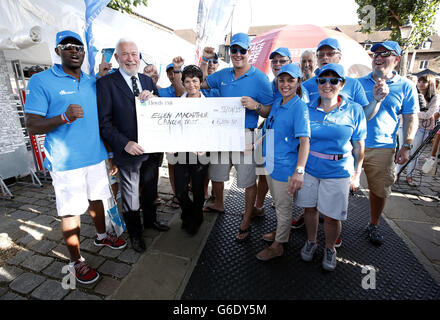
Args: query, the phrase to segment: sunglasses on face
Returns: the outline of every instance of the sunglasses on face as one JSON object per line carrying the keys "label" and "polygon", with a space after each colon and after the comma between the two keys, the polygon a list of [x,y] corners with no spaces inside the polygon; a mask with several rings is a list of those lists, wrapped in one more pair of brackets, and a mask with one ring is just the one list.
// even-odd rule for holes
{"label": "sunglasses on face", "polygon": [[373,55],[374,58],[378,58],[376,57],[381,56],[383,58],[385,58],[391,56],[396,56],[396,54],[391,51],[384,51],[382,52],[375,52]]}
{"label": "sunglasses on face", "polygon": [[59,43],[58,48],[59,48],[64,51],[71,51],[75,49],[78,52],[84,52],[84,46],[80,45],[70,44],[71,43],[67,44],[64,45],[60,44]]}
{"label": "sunglasses on face", "polygon": [[318,52],[317,55],[318,58],[324,58],[325,56],[332,57],[339,53],[339,51],[330,51],[328,52]]}
{"label": "sunglasses on face", "polygon": [[284,65],[285,64],[289,62],[289,60],[287,59],[282,59],[278,60],[271,60],[271,63],[275,65],[278,64]]}
{"label": "sunglasses on face", "polygon": [[214,59],[207,59],[207,63],[210,64],[217,64],[218,62],[218,60]]}
{"label": "sunglasses on face", "polygon": [[247,49],[241,48],[234,48],[236,47],[230,49],[231,54],[237,54],[235,53],[239,52],[243,55],[245,55],[248,51]]}
{"label": "sunglasses on face", "polygon": [[344,81],[340,78],[317,78],[317,80],[316,80],[318,84],[323,85],[329,82],[330,82],[330,84],[334,86],[338,84],[338,83]]}

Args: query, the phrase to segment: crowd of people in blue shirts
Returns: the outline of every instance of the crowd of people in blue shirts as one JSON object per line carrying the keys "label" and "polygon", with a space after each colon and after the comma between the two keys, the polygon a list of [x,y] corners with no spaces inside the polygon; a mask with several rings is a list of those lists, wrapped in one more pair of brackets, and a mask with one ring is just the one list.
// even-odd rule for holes
{"label": "crowd of people in blue shirts", "polygon": [[[80,215],[88,211],[94,220],[97,232],[95,245],[123,249],[127,242],[105,229],[102,201],[112,196],[107,176],[118,174],[122,213],[133,250],[143,253],[146,249],[142,234],[143,228],[153,228],[166,233],[170,228],[156,219],[156,206],[158,202],[158,168],[162,165],[163,153],[146,153],[137,142],[135,99],[146,100],[156,97],[173,97],[208,99],[212,97],[238,97],[245,110],[246,151],[219,154],[213,150],[181,153],[178,158],[186,160],[168,166],[174,197],[171,205],[181,208],[182,229],[190,235],[197,233],[203,221],[203,211],[224,213],[224,183],[229,180],[232,166],[236,168],[237,186],[244,189],[245,209],[235,235],[236,241],[245,245],[252,230],[252,218],[265,216],[264,200],[269,190],[275,207],[277,224],[273,231],[261,236],[269,244],[256,254],[257,259],[265,261],[282,256],[292,230],[306,226],[307,240],[299,253],[304,261],[311,262],[318,247],[317,234],[319,221],[323,220],[325,239],[322,267],[329,272],[335,270],[337,263],[337,249],[341,244],[342,221],[347,220],[349,192],[359,188],[362,168],[368,181],[371,220],[365,228],[369,241],[378,246],[386,241],[379,225],[382,212],[396,177],[395,164],[402,165],[409,160],[418,126],[419,101],[416,85],[396,72],[402,51],[395,41],[385,41],[372,46],[372,72],[363,78],[350,78],[340,63],[343,52],[337,39],[327,37],[319,43],[315,51],[303,51],[299,64],[293,63],[289,48],[279,47],[269,55],[274,79],[271,83],[267,75],[249,63],[250,40],[247,34],[237,33],[232,36],[230,46],[231,67],[218,70],[219,58],[212,47],[204,48],[200,64],[184,66],[184,59],[178,56],[165,69],[172,86],[161,88],[157,86],[159,76],[155,65],[149,65],[140,73],[139,51],[134,40],[121,38],[116,45],[115,58],[120,68],[111,71],[111,64],[102,61],[97,79],[80,71],[85,52],[83,39],[74,32],[66,30],[57,34],[55,50],[62,62],[34,76],[29,80],[25,108],[26,124],[30,134],[46,134],[45,149],[45,166],[51,174],[55,191],[58,214],[62,220],[62,232],[71,257],[70,265],[78,281],[90,284],[99,278],[98,273],[88,265],[81,255],[79,243]],[[304,209],[301,216],[292,220],[292,201]],[[244,161],[249,155],[256,154],[261,150],[264,166],[258,165],[255,159]],[[208,164],[200,158],[214,155],[220,160]],[[401,123],[400,144],[397,149],[397,134]],[[425,98],[434,98],[424,91]]]}

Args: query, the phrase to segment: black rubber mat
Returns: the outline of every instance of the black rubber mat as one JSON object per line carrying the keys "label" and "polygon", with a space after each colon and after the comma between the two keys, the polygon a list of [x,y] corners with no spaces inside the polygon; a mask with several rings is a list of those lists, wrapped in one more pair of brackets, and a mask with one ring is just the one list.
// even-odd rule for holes
{"label": "black rubber mat", "polygon": [[[274,230],[276,225],[275,210],[271,207],[272,199],[268,196],[265,204],[267,215],[253,220],[250,238],[245,242],[238,244],[235,240],[244,207],[244,190],[236,188],[235,182],[225,201],[226,213],[219,216],[215,224],[182,296],[181,300],[203,300],[224,299],[228,300],[243,299],[258,300],[321,299],[327,300],[356,299],[387,299],[440,300],[440,288],[407,246],[382,218],[381,229],[385,237],[385,244],[379,247],[374,246],[368,241],[365,228],[369,220],[369,199],[360,193],[350,196],[348,218],[343,224],[342,236],[343,242],[341,247],[337,249],[338,263],[335,272],[327,272],[322,269],[321,264],[323,256],[324,241],[323,224],[319,225],[318,236],[319,246],[312,261],[308,263],[301,260],[300,251],[306,240],[305,228],[293,230],[283,256],[266,262],[258,261],[255,256],[266,245],[262,238],[263,234]],[[300,208],[293,206],[294,216],[298,216],[302,212]],[[375,285],[375,289],[364,289],[362,284],[364,280],[364,287]],[[370,271],[364,266],[373,266],[375,271]],[[375,273],[375,283],[371,281]]]}

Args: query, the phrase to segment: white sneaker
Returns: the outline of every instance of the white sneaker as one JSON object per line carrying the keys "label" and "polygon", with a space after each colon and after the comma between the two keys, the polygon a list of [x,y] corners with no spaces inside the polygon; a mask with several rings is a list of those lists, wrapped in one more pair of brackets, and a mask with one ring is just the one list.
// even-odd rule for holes
{"label": "white sneaker", "polygon": [[422,168],[423,173],[428,174],[433,168],[433,167],[436,163],[436,159],[435,157],[431,157],[427,159],[423,165]]}
{"label": "white sneaker", "polygon": [[324,257],[322,263],[323,268],[328,271],[334,271],[336,267],[337,262],[336,259],[336,250],[328,248],[324,250]]}
{"label": "white sneaker", "polygon": [[301,257],[304,261],[308,262],[312,260],[313,258],[313,256],[318,246],[317,245],[317,244],[309,240],[307,240],[301,251]]}

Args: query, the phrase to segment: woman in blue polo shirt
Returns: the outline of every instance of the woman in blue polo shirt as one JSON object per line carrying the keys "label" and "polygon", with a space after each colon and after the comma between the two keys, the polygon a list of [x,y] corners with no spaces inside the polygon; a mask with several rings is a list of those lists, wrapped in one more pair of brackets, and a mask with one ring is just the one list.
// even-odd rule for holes
{"label": "woman in blue polo shirt", "polygon": [[324,217],[324,229],[326,241],[322,265],[325,270],[332,271],[336,268],[336,257],[335,242],[341,232],[341,221],[347,219],[348,197],[350,188],[354,190],[358,187],[364,152],[364,140],[366,136],[366,121],[363,109],[360,105],[347,99],[340,93],[345,83],[345,76],[343,67],[338,64],[327,64],[320,69],[316,79],[320,96],[309,103],[309,112],[311,132],[310,151],[306,167],[303,186],[297,193],[296,205],[305,208],[305,221],[308,239],[301,251],[301,256],[304,261],[311,261],[317,248],[318,210]]}
{"label": "woman in blue polo shirt", "polygon": [[266,241],[273,242],[271,246],[267,247],[257,254],[257,258],[264,261],[281,256],[284,252],[283,244],[288,242],[291,226],[291,213],[292,196],[288,191],[289,180],[295,190],[300,189],[303,183],[304,170],[309,149],[310,131],[307,106],[302,100],[301,80],[302,74],[300,69],[295,63],[282,66],[277,76],[278,89],[281,95],[273,104],[264,129],[264,137],[263,154],[265,158],[265,168],[268,173],[267,180],[270,191],[275,203],[277,222],[276,230],[263,236]]}

